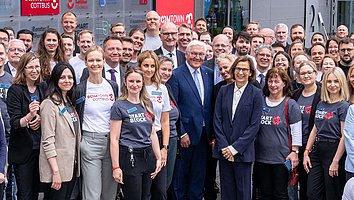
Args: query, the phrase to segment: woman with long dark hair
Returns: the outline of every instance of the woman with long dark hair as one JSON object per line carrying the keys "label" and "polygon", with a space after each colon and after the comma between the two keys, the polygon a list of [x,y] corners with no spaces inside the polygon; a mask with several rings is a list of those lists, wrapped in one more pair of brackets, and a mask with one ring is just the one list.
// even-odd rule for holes
{"label": "woman with long dark hair", "polygon": [[41,128],[42,136],[39,161],[40,177],[41,182],[48,183],[52,189],[49,192],[50,199],[56,200],[70,200],[74,189],[76,179],[80,173],[80,152],[79,145],[81,137],[81,133],[79,119],[74,107],[76,82],[74,70],[70,64],[66,63],[58,63],[53,69],[49,82],[47,93],[47,97],[41,104],[41,117],[42,115]]}

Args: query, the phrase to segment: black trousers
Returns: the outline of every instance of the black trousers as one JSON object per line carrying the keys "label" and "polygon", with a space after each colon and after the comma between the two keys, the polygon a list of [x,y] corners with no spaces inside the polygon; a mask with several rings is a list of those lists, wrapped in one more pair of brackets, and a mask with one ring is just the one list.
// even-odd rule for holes
{"label": "black trousers", "polygon": [[284,165],[285,164],[268,164],[257,162],[255,162],[254,169],[259,188],[261,192],[262,200],[287,200],[289,199],[287,189],[289,177],[289,172]]}
{"label": "black trousers", "polygon": [[17,192],[17,199],[20,200],[38,200],[39,186],[40,183],[39,178],[39,150],[32,150],[30,157],[25,163],[21,164],[14,164],[14,172],[15,174],[18,191]]}
{"label": "black trousers", "polygon": [[344,161],[345,155],[343,155],[339,163],[339,176],[331,177],[329,175],[329,168],[331,164],[339,143],[339,141],[334,142],[315,142],[312,152],[311,151],[310,156],[312,167],[308,175],[308,186],[307,191],[309,200],[322,200],[320,199],[334,200],[341,199],[345,183],[345,178]]}
{"label": "black trousers", "polygon": [[304,149],[301,148],[299,152],[299,163],[298,168],[299,176],[300,192],[300,199],[303,200],[307,200],[307,185],[308,175],[304,168],[303,164],[303,159]]}
{"label": "black trousers", "polygon": [[121,167],[123,174],[123,182],[122,189],[124,197],[124,200],[150,200],[150,192],[152,180],[150,176],[154,171],[156,167],[156,158],[154,154],[151,146],[146,148],[140,149],[134,149],[133,152],[134,162],[134,166],[132,166],[130,161],[131,155],[127,147],[120,146],[119,151],[119,158]]}
{"label": "black trousers", "polygon": [[204,193],[204,199],[207,200],[216,200],[217,198],[217,191],[215,187],[216,181],[216,177],[217,159],[213,158],[212,155],[212,148],[210,144],[208,147],[208,156],[207,160],[206,173],[204,185],[205,188]]}
{"label": "black trousers", "polygon": [[[152,180],[151,191],[151,199],[156,200],[166,200],[167,198],[167,171],[166,166],[162,168],[161,169],[161,170],[156,177]],[[161,131],[157,131],[158,139],[159,139],[160,149],[163,147],[162,144],[162,133]]]}

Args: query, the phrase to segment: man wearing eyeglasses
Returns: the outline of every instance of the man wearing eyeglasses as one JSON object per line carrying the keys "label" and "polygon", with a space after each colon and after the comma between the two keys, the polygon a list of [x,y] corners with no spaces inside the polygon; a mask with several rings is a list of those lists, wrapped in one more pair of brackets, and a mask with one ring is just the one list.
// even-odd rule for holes
{"label": "man wearing eyeglasses", "polygon": [[170,22],[167,22],[161,26],[160,38],[162,42],[162,46],[158,49],[154,51],[157,55],[163,55],[172,59],[173,61],[173,69],[175,69],[179,66],[185,63],[185,54],[177,49],[176,47],[177,41],[177,35],[178,31],[177,27],[174,23]]}
{"label": "man wearing eyeglasses", "polygon": [[274,52],[271,46],[269,45],[260,45],[257,49],[255,53],[256,53],[255,60],[256,58],[256,78],[257,82],[254,84],[262,90],[265,84],[265,78],[270,66],[271,65],[274,54]]}
{"label": "man wearing eyeglasses", "polygon": [[348,38],[343,38],[339,43],[339,49],[340,61],[338,64],[338,65],[344,72],[346,76],[347,76],[349,68],[354,65],[353,57],[354,59],[354,46],[353,41]]}
{"label": "man wearing eyeglasses", "polygon": [[176,194],[178,199],[203,199],[204,184],[206,169],[208,146],[209,140],[211,139],[212,125],[212,108],[213,78],[213,71],[207,67],[203,66],[206,50],[206,44],[200,41],[194,40],[188,44],[186,51],[186,62],[173,71],[173,75],[167,83],[170,85],[181,115],[181,131],[178,133],[180,138],[180,159],[177,159],[176,164],[178,167],[174,176],[174,194]]}
{"label": "man wearing eyeglasses", "polygon": [[8,62],[5,64],[4,69],[5,71],[9,73],[14,77],[16,76],[17,68],[21,57],[25,52],[26,54],[26,48],[22,40],[16,39],[9,41],[7,52],[8,56]]}

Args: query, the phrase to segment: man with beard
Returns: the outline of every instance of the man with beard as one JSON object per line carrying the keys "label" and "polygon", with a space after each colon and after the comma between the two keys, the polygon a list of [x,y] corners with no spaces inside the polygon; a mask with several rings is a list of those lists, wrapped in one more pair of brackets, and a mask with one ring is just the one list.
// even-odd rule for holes
{"label": "man with beard", "polygon": [[123,51],[122,52],[122,56],[120,60],[120,67],[124,68],[125,72],[128,66],[132,66],[134,64],[130,63],[130,62],[132,58],[134,51],[134,42],[131,38],[125,37],[123,37],[121,38],[122,42],[122,47]]}
{"label": "man with beard", "polygon": [[17,69],[21,56],[26,52],[26,48],[23,42],[24,41],[22,41],[18,39],[14,39],[9,42],[7,51],[8,53],[8,62],[5,64],[4,69],[5,71],[9,73],[14,77],[16,76]]}
{"label": "man with beard", "polygon": [[146,18],[145,22],[146,26],[145,39],[144,45],[141,51],[142,52],[146,50],[155,50],[159,48],[162,44],[162,43],[159,36],[160,32],[159,30],[160,28],[160,18],[159,14],[155,11],[150,11],[146,14]]}
{"label": "man with beard", "polygon": [[162,46],[154,52],[158,55],[163,55],[172,59],[173,61],[173,69],[174,69],[181,65],[185,63],[185,54],[176,48],[178,33],[177,27],[174,23],[170,22],[166,22],[161,28],[161,30],[160,37],[162,42]]}
{"label": "man with beard", "polygon": [[33,44],[33,39],[34,33],[31,31],[27,29],[22,29],[17,32],[17,39],[19,39],[23,41],[25,46],[26,46],[26,52],[30,52],[32,48]]}
{"label": "man with beard", "polygon": [[219,69],[215,60],[220,54],[228,54],[230,51],[229,41],[226,35],[222,34],[218,34],[220,35],[215,36],[212,43],[212,46],[214,54],[214,58],[206,61],[205,60],[204,65],[208,67],[214,71],[214,85],[215,85],[221,81],[223,80],[223,79],[219,72]]}
{"label": "man with beard", "polygon": [[78,37],[77,44],[79,47],[80,51],[81,52],[69,60],[69,62],[74,69],[75,71],[76,78],[77,84],[79,84],[81,76],[82,76],[83,70],[86,66],[84,59],[85,54],[88,49],[95,44],[94,39],[94,37],[92,31],[87,30],[83,30],[79,33]]}
{"label": "man with beard", "polygon": [[348,73],[348,71],[351,66],[353,66],[354,62],[353,60],[354,56],[354,46],[353,41],[348,38],[345,38],[341,40],[339,44],[339,49],[340,61],[338,65],[344,72],[346,76]]}
{"label": "man with beard", "polygon": [[178,50],[184,53],[186,52],[187,45],[192,41],[192,31],[191,27],[187,24],[181,24],[178,28],[178,41],[177,39],[178,46]]}
{"label": "man with beard", "polygon": [[249,33],[241,31],[241,32],[238,33],[236,40],[236,53],[235,53],[237,57],[241,56],[245,56],[249,54],[251,47],[251,38],[249,34]]}
{"label": "man with beard", "polygon": [[265,77],[267,73],[272,62],[273,56],[274,56],[274,52],[271,46],[269,45],[262,45],[258,47],[256,51],[256,58],[255,56],[256,62],[256,79],[257,81],[256,86],[258,86],[262,90],[265,84]]}
{"label": "man with beard", "polygon": [[291,26],[290,31],[290,37],[292,42],[297,41],[297,40],[302,42],[304,43],[306,37],[305,35],[305,31],[303,25],[299,24],[295,24]]}

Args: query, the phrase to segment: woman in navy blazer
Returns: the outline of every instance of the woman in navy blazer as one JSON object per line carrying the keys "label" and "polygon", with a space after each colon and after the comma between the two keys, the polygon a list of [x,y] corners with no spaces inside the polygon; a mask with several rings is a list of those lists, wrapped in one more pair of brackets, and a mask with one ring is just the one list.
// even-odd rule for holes
{"label": "woman in navy blazer", "polygon": [[255,159],[254,142],[256,135],[259,129],[263,100],[262,95],[262,91],[252,84],[250,82],[255,80],[255,68],[251,59],[246,56],[240,56],[232,65],[230,71],[231,78],[235,80],[235,82],[222,87],[218,95],[216,100],[214,120],[216,143],[214,150],[214,155],[219,161],[221,189],[221,199],[251,200],[251,181],[252,163]]}

